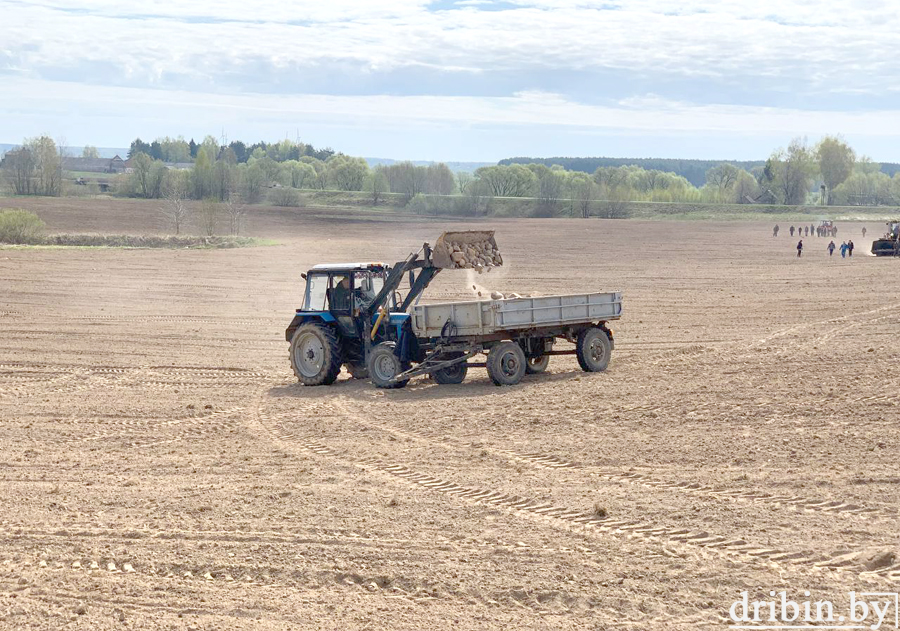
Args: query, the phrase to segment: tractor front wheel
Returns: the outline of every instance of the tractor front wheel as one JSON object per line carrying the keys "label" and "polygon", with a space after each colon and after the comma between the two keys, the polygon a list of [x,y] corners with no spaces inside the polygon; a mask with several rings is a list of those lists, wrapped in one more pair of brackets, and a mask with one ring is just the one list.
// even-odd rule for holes
{"label": "tractor front wheel", "polygon": [[305,385],[312,386],[333,384],[340,372],[342,361],[340,344],[335,333],[331,328],[319,323],[310,322],[300,326],[295,332],[291,342],[290,351],[291,366],[299,381]]}
{"label": "tractor front wheel", "polygon": [[409,380],[395,381],[393,377],[405,371],[408,367],[404,365],[396,355],[394,342],[382,342],[371,350],[367,363],[368,370],[371,381],[376,387],[386,389],[395,389],[405,387]]}

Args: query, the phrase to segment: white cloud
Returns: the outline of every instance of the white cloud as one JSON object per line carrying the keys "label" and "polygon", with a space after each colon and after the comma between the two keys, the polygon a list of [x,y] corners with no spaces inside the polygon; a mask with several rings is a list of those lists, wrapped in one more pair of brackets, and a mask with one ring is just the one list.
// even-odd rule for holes
{"label": "white cloud", "polygon": [[259,94],[225,95],[184,91],[110,87],[86,87],[78,84],[12,78],[0,98],[0,109],[38,112],[69,110],[73,115],[107,117],[155,117],[176,124],[180,116],[193,120],[202,115],[212,127],[242,117],[255,120],[292,121],[292,126],[309,120],[347,127],[415,128],[424,129],[439,126],[461,127],[532,126],[593,130],[689,132],[772,133],[785,135],[835,133],[900,136],[900,109],[857,114],[838,111],[786,109],[722,104],[701,105],[667,100],[654,96],[624,100],[612,107],[574,103],[559,94],[534,91],[501,97],[419,96],[342,96],[317,94],[288,96]]}
{"label": "white cloud", "polygon": [[262,67],[276,74],[281,70],[345,63],[373,72],[417,66],[451,70],[522,72],[537,68],[564,70],[603,69],[738,81],[748,78],[764,79],[801,90],[877,91],[898,86],[894,51],[900,49],[900,13],[894,3],[835,0],[824,8],[819,2],[763,0],[752,3],[735,0],[622,0],[620,9],[602,10],[616,3],[587,0],[516,0],[519,8],[486,12],[470,6],[455,10],[429,11],[426,0],[375,2],[368,0],[293,2],[261,0],[186,3],[169,0],[150,0],[139,5],[103,0],[86,0],[75,13],[60,10],[71,6],[63,0],[40,0],[26,4],[4,0],[0,5],[6,23],[0,46],[15,58],[15,64],[38,76],[90,62],[103,62],[119,69],[119,76],[84,78],[92,82],[166,83],[167,77],[182,76],[214,82],[217,75],[227,75],[239,82],[241,73],[252,74]]}
{"label": "white cloud", "polygon": [[[379,130],[458,128],[500,130],[515,126],[588,133],[741,135],[747,130],[787,137],[798,134],[897,135],[900,84],[895,53],[900,49],[900,4],[894,0],[755,0],[508,0],[487,8],[481,0],[464,0],[453,5],[425,0],[306,0],[143,1],[83,0],[75,8],[70,0],[0,0],[0,70],[5,86],[0,96],[0,142],[57,128],[81,121],[68,135],[105,133],[105,120],[114,120],[126,138],[153,128],[165,135],[190,126],[216,130],[223,125],[242,135],[280,133],[311,122],[331,131],[352,129],[360,139]],[[100,143],[89,135],[82,142]]]}

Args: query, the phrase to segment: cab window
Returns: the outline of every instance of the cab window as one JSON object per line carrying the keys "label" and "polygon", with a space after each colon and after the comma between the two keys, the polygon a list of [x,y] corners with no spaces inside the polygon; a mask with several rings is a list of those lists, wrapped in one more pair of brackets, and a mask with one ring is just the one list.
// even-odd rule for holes
{"label": "cab window", "polygon": [[383,272],[358,271],[354,273],[353,283],[355,299],[355,306],[358,308],[370,303],[382,289],[385,281]]}
{"label": "cab window", "polygon": [[329,306],[331,311],[348,311],[350,307],[351,290],[349,274],[333,274],[330,281],[327,292]]}
{"label": "cab window", "polygon": [[307,285],[304,306],[304,311],[322,311],[327,310],[326,299],[326,294],[328,287],[328,274],[309,274],[307,281]]}

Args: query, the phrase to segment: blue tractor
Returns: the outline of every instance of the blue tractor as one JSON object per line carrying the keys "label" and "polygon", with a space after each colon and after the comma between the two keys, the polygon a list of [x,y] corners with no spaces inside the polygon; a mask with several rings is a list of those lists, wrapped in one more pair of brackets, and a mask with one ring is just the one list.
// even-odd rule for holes
{"label": "blue tractor", "polygon": [[[474,241],[490,242],[495,249],[492,231],[443,233],[436,244],[437,254],[426,242],[418,252],[391,266],[378,262],[369,262],[316,265],[304,275],[306,287],[302,306],[296,313],[285,333],[286,339],[290,344],[290,358],[293,371],[303,385],[329,385],[337,379],[343,365],[353,378],[368,379],[371,365],[379,367],[378,374],[409,370],[410,362],[421,354],[407,311],[441,269],[467,267],[464,263],[453,260],[444,243]],[[378,387],[403,387],[406,381],[388,383],[375,379]],[[405,278],[410,282],[405,298],[398,291]]]}

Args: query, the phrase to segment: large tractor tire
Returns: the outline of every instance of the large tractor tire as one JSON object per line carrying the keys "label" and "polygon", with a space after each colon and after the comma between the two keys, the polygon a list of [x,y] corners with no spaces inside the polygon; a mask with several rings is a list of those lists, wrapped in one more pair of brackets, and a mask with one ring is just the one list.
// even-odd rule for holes
{"label": "large tractor tire", "polygon": [[590,327],[580,332],[577,338],[576,347],[576,354],[580,367],[587,372],[601,372],[607,369],[611,353],[611,344],[607,333],[599,327]]}
{"label": "large tractor tire", "polygon": [[443,385],[449,385],[460,384],[465,380],[468,367],[466,362],[461,362],[431,373],[431,375],[436,383]]}
{"label": "large tractor tire", "polygon": [[319,323],[309,322],[300,326],[295,332],[291,342],[290,351],[291,366],[299,381],[307,386],[330,385],[336,380],[341,368],[342,362],[340,344],[335,333],[331,328]]}
{"label": "large tractor tire", "polygon": [[395,353],[395,342],[382,342],[372,349],[369,355],[367,365],[369,376],[373,384],[378,388],[391,389],[404,388],[409,380],[393,381],[394,377],[408,369],[409,365],[402,363]]}
{"label": "large tractor tire", "polygon": [[487,360],[487,369],[489,376],[496,386],[513,385],[519,383],[525,374],[527,362],[523,351],[520,345],[514,342],[503,342],[491,348]]}

